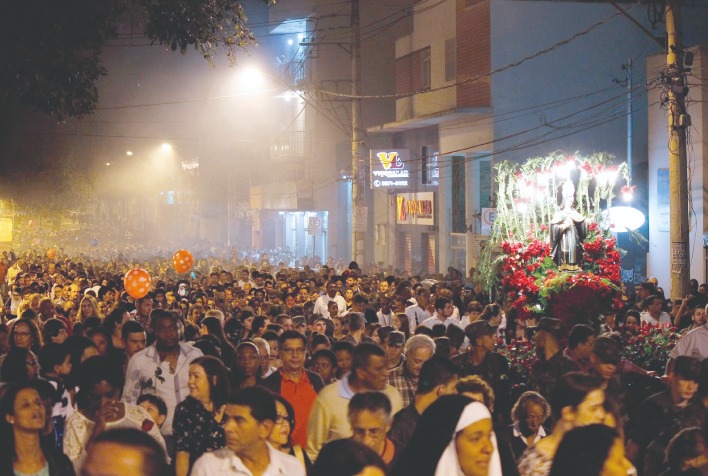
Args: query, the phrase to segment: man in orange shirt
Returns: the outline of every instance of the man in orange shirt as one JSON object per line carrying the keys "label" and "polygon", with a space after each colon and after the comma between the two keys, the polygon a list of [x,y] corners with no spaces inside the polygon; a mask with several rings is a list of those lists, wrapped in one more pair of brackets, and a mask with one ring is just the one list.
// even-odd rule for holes
{"label": "man in orange shirt", "polygon": [[290,330],[282,333],[279,338],[279,355],[283,366],[260,383],[261,385],[275,393],[279,394],[291,404],[295,413],[295,426],[292,434],[293,442],[305,448],[307,440],[307,428],[310,411],[318,392],[324,387],[324,383],[319,375],[304,368],[306,353],[306,336],[296,331]]}

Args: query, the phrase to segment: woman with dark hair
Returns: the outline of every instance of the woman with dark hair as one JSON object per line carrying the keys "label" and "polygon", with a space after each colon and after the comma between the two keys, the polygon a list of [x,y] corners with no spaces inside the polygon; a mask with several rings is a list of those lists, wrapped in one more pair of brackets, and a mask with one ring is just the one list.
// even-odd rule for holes
{"label": "woman with dark hair", "polygon": [[9,337],[9,342],[10,350],[17,347],[28,348],[36,354],[38,354],[42,344],[39,331],[34,321],[29,319],[18,319],[12,326]]}
{"label": "woman with dark hair", "polygon": [[121,307],[117,307],[110,312],[103,320],[103,325],[108,331],[111,336],[112,346],[115,349],[123,349],[124,345],[122,337],[122,328],[125,323],[132,319],[130,315],[126,309]]}
{"label": "woman with dark hair", "polygon": [[67,339],[65,343],[70,350],[72,369],[68,380],[67,381],[67,387],[76,387],[78,371],[81,363],[88,359],[99,355],[98,349],[93,341],[87,337],[83,336],[72,335]]}
{"label": "woman with dark hair", "polygon": [[539,476],[549,474],[552,462],[558,447],[565,434],[576,427],[604,422],[606,414],[605,406],[604,381],[599,377],[579,372],[571,372],[562,376],[552,393],[549,400],[551,407],[554,424],[551,434],[526,450],[519,460],[519,472],[521,476]]}
{"label": "woman with dark hair", "polygon": [[257,345],[252,340],[244,340],[236,348],[234,357],[231,368],[230,378],[232,391],[236,391],[240,389],[255,386],[260,382],[262,375],[262,369],[259,350]]}
{"label": "woman with dark hair", "polygon": [[365,330],[365,334],[369,337],[378,345],[383,345],[378,335],[378,331],[381,327],[380,323],[376,323],[371,323],[366,325]]}
{"label": "woman with dark hair", "polygon": [[252,329],[252,325],[255,318],[254,314],[250,308],[241,311],[238,316],[238,319],[242,325],[241,330],[241,339],[245,339],[249,337]]}
{"label": "woman with dark hair", "polygon": [[94,342],[100,356],[110,356],[114,351],[111,333],[104,327],[98,326],[86,330],[86,336]]}
{"label": "woman with dark hair", "polygon": [[331,317],[332,326],[333,326],[332,334],[332,338],[337,341],[342,339],[346,336],[344,322],[345,318],[340,316]]}
{"label": "woman with dark hair", "polygon": [[176,476],[187,476],[197,458],[206,452],[222,448],[225,444],[225,435],[220,423],[222,418],[225,404],[228,400],[230,386],[226,369],[220,360],[214,357],[205,356],[198,358],[191,362],[189,369],[189,378],[188,382],[190,395],[176,407],[173,425],[176,448]]}
{"label": "woman with dark hair", "polygon": [[406,340],[408,340],[411,336],[409,319],[405,313],[399,313],[395,314],[392,322],[393,326],[399,331],[404,333]]}
{"label": "woman with dark hair", "polygon": [[621,324],[623,330],[630,331],[636,331],[641,325],[641,316],[639,312],[635,310],[629,310],[624,314]]}
{"label": "woman with dark hair", "polygon": [[68,336],[67,328],[65,323],[59,319],[55,318],[51,318],[44,322],[42,330],[42,339],[45,344],[50,342],[59,343],[64,343]]}
{"label": "woman with dark hair", "polygon": [[200,330],[200,334],[213,336],[218,340],[221,353],[221,362],[228,363],[232,362],[234,354],[234,348],[225,335],[223,327],[219,318],[212,316],[208,316],[201,321]]}
{"label": "woman with dark hair", "polygon": [[335,353],[329,349],[321,349],[313,354],[309,364],[309,369],[321,376],[325,385],[336,381],[335,374],[337,367],[337,358]]}
{"label": "woman with dark hair", "polygon": [[36,378],[38,373],[39,367],[36,355],[30,350],[26,348],[14,348],[8,353],[2,364],[0,372],[3,383],[12,383],[20,385],[24,385],[28,384]]}
{"label": "woman with dark hair", "polygon": [[267,317],[259,315],[254,317],[251,324],[251,329],[247,337],[250,339],[257,337],[261,337],[269,323],[269,319]]}
{"label": "woman with dark hair", "polygon": [[441,397],[428,407],[421,417],[409,445],[391,471],[391,476],[401,476],[413,474],[424,476],[443,476],[447,475],[474,476],[502,476],[501,464],[489,410],[482,404],[462,395],[447,395]]}
{"label": "woman with dark hair", "polygon": [[41,436],[46,426],[46,409],[36,389],[26,385],[13,385],[8,388],[0,402],[0,442],[0,475],[36,475],[59,476],[75,476],[75,471],[67,457],[53,447],[51,438],[43,446]]}
{"label": "woman with dark hair", "polygon": [[308,472],[311,470],[312,464],[309,458],[302,448],[298,444],[293,445],[291,438],[295,424],[295,414],[292,405],[279,394],[274,394],[276,405],[276,418],[275,423],[268,438],[268,442],[277,450],[295,457],[301,462]]}
{"label": "woman with dark hair", "polygon": [[[226,338],[231,345],[235,347],[240,343],[242,335],[242,324],[240,320],[235,317],[227,318],[224,324],[224,333]],[[230,361],[226,362],[230,364]]]}
{"label": "woman with dark hair", "polygon": [[136,428],[148,432],[164,449],[165,443],[159,429],[146,410],[139,406],[120,401],[125,380],[121,367],[115,362],[105,357],[91,357],[79,366],[77,385],[79,389],[76,398],[78,411],[74,412],[66,421],[63,443],[64,452],[72,462],[76,470],[80,469],[86,457],[86,449],[93,438],[107,429],[116,428]]}
{"label": "woman with dark hair", "polygon": [[[350,439],[340,439],[328,443],[323,446],[311,471],[308,471],[308,476],[356,476],[364,474],[368,476],[386,476],[386,467],[380,457],[369,447]],[[408,474],[420,474],[414,472]]]}
{"label": "woman with dark hair", "polygon": [[317,333],[312,333],[309,338],[308,351],[308,355],[312,356],[318,351],[324,349],[331,349],[332,344],[329,338],[325,335]]}
{"label": "woman with dark hair", "polygon": [[616,430],[602,424],[594,424],[575,428],[565,434],[557,449],[550,472],[550,476],[623,476],[627,475],[632,466],[625,456],[623,442]]}
{"label": "woman with dark hair", "polygon": [[484,307],[482,313],[479,317],[480,320],[485,320],[493,327],[500,326],[502,319],[501,307],[496,303],[494,304],[489,304]]}

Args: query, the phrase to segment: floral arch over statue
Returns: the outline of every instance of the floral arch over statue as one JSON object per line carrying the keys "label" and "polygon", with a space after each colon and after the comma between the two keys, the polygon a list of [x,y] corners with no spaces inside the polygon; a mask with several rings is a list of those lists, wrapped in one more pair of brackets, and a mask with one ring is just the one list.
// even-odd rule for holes
{"label": "floral arch over statue", "polygon": [[499,286],[520,320],[548,316],[560,319],[570,326],[579,323],[597,324],[598,315],[605,315],[620,305],[620,254],[615,245],[615,238],[609,230],[611,224],[603,221],[603,212],[611,207],[618,178],[628,179],[627,164],[612,164],[612,157],[604,153],[588,156],[556,154],[547,157],[533,158],[522,164],[503,162],[495,166],[497,184],[497,214],[489,243],[483,254],[480,269],[482,278],[488,287]]}

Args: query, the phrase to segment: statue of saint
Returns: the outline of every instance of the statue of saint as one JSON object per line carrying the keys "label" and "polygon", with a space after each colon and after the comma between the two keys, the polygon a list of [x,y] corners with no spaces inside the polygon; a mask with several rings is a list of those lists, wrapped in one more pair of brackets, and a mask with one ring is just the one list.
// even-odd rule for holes
{"label": "statue of saint", "polygon": [[551,250],[554,262],[558,265],[559,270],[566,271],[579,271],[583,253],[582,243],[587,234],[587,220],[573,208],[575,192],[575,187],[569,178],[562,186],[562,195],[561,210],[553,218],[550,225],[550,238]]}

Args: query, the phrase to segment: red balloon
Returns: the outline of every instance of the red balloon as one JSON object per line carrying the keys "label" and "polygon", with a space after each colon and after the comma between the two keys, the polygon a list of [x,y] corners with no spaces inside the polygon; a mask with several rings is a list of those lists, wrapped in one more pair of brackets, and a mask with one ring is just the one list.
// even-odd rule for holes
{"label": "red balloon", "polygon": [[187,250],[182,249],[176,252],[173,257],[172,262],[174,269],[180,274],[188,272],[192,268],[194,264],[194,259],[191,253]]}
{"label": "red balloon", "polygon": [[145,270],[141,268],[134,268],[126,273],[124,277],[124,286],[127,293],[136,300],[142,298],[148,294],[151,284],[151,278],[149,273]]}

